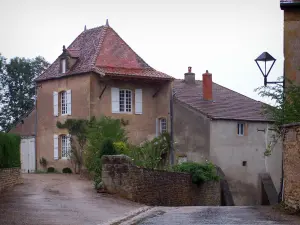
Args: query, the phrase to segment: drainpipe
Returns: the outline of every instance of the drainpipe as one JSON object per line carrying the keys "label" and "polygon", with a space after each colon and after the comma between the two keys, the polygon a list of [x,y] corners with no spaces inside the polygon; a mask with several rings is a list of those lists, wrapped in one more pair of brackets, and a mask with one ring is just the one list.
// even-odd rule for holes
{"label": "drainpipe", "polygon": [[37,91],[38,85],[37,87],[37,82],[35,82],[35,114],[36,112],[35,119],[35,161],[36,171],[37,169],[37,125],[38,119],[37,104]]}
{"label": "drainpipe", "polygon": [[171,91],[170,104],[170,126],[171,124],[170,129],[171,129],[170,134],[170,141],[171,143],[170,142],[171,147],[170,156],[170,164],[173,165],[174,165],[174,136],[173,138],[174,133],[173,128],[174,130],[173,125],[173,89],[171,86],[171,90],[170,93]]}

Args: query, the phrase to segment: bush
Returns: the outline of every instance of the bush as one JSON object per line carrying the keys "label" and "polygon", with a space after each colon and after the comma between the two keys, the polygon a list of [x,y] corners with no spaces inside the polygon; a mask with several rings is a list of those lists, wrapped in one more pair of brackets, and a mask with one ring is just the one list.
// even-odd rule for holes
{"label": "bush", "polygon": [[68,167],[64,168],[63,168],[62,172],[64,173],[68,173],[71,174],[72,172],[72,170]]}
{"label": "bush", "polygon": [[173,166],[172,170],[178,172],[186,172],[191,174],[192,176],[192,182],[196,184],[200,184],[206,181],[215,181],[219,180],[219,176],[217,174],[215,166],[212,163],[208,162],[203,164],[192,162],[184,162],[184,163],[177,165]]}
{"label": "bush", "polygon": [[120,141],[121,142],[115,142],[113,143],[117,153],[118,154],[128,155],[129,156],[130,154],[130,150],[128,145],[124,142]]}
{"label": "bush", "polygon": [[21,164],[20,159],[20,145],[21,139],[19,135],[11,134],[0,132],[0,168],[7,168],[20,167]]}
{"label": "bush", "polygon": [[117,153],[113,143],[112,139],[108,138],[104,140],[102,145],[100,154],[100,158],[104,155],[116,155]]}
{"label": "bush", "polygon": [[55,168],[53,167],[48,167],[47,172],[50,173],[54,173],[55,172]]}

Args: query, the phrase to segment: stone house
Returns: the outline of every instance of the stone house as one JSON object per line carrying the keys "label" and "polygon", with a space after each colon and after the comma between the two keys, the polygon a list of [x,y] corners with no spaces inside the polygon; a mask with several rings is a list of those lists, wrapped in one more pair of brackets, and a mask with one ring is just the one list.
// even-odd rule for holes
{"label": "stone house", "polygon": [[[288,206],[299,210],[300,206],[300,181],[299,177],[300,169],[299,165],[300,133],[300,123],[295,123],[293,124],[289,124],[285,126],[286,134],[284,141],[283,174],[283,200]],[[280,0],[280,6],[284,13],[284,76],[300,85],[300,72],[299,68],[300,64],[300,1],[294,0]]]}
{"label": "stone house", "polygon": [[[36,159],[36,168],[41,169],[39,161],[42,157],[46,159],[49,166],[53,166],[59,170],[65,167],[72,167],[68,157],[70,149],[70,136],[67,130],[56,128],[57,121],[63,122],[69,118],[77,118],[88,119],[94,116],[97,118],[103,115],[123,119],[128,122],[126,129],[131,142],[137,144],[155,136],[164,131],[168,130],[169,122],[170,102],[172,77],[156,70],[150,66],[129,47],[125,42],[108,24],[83,31],[67,48],[63,47],[63,51],[47,70],[36,79],[37,87],[37,131],[35,136],[36,140],[36,155],[32,156]],[[18,124],[11,132],[19,133],[22,125]]]}
{"label": "stone house", "polygon": [[[173,88],[174,99],[173,103],[174,117],[174,132],[175,150],[177,158],[177,162],[188,161],[204,162],[206,160],[210,160],[224,171],[235,205],[246,205],[261,204],[262,198],[260,184],[259,174],[264,173],[269,173],[277,190],[278,194],[280,190],[282,147],[281,141],[274,140],[274,131],[272,131],[272,122],[262,115],[262,103],[247,97],[222,86],[212,82],[212,75],[207,71],[202,76],[202,81],[195,80],[195,76],[190,66],[188,72],[184,74],[184,80],[177,79],[174,81]],[[271,155],[267,157],[263,154],[270,143],[273,149]]]}

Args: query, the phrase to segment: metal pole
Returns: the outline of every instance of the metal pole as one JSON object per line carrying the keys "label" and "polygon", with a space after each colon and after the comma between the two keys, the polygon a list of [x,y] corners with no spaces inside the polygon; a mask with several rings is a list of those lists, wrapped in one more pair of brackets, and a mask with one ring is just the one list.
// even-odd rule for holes
{"label": "metal pole", "polygon": [[174,143],[173,145],[174,140],[173,135],[174,135],[173,126],[173,90],[171,87],[170,107],[170,121],[171,125],[170,130],[171,128],[170,136],[170,140],[171,144],[170,142],[171,147],[170,152],[170,164],[173,165],[174,165]]}

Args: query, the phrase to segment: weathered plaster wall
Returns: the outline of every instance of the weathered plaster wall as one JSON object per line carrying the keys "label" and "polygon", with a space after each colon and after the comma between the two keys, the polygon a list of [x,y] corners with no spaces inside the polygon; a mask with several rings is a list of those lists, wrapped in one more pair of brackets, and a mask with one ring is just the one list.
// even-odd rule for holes
{"label": "weathered plaster wall", "polygon": [[300,151],[300,122],[296,125],[286,127],[286,133],[284,141],[284,202],[289,206],[296,209],[300,209]]}
{"label": "weathered plaster wall", "polygon": [[[22,120],[13,128],[8,132],[11,133],[18,134],[21,136],[34,136],[35,134],[35,121],[36,111],[34,110],[26,117],[22,118]],[[23,120],[23,124],[22,122]]]}
{"label": "weathered plaster wall", "polygon": [[[248,122],[247,125],[247,131],[245,136],[237,136],[237,121],[214,120],[211,124],[211,135],[210,139],[211,143],[210,158],[214,164],[218,165],[224,172],[232,193],[235,205],[251,205],[260,204],[261,200],[261,192],[259,182],[259,174],[266,172],[270,174],[278,192],[279,191],[281,174],[281,155],[282,147],[280,142],[274,147],[271,156],[266,157],[264,154],[268,143],[272,140],[271,135],[272,131],[269,130],[270,126],[266,123]],[[243,167],[243,161],[246,161],[246,165]]]}
{"label": "weathered plaster wall", "polygon": [[220,182],[208,182],[199,186],[192,184],[191,175],[186,173],[179,173],[146,169],[140,168],[132,164],[132,160],[128,157],[123,155],[117,156],[103,156],[102,160],[103,164],[102,171],[102,180],[106,189],[110,193],[117,194],[130,200],[150,205],[173,206],[204,205],[212,205],[217,206],[221,204],[220,189]]}
{"label": "weathered plaster wall", "polygon": [[[167,119],[169,126],[169,114],[170,106],[169,108],[171,81],[158,82],[141,80],[114,80],[100,79],[95,75],[91,77],[91,115],[98,117],[102,115],[110,116],[114,118],[118,118],[128,120],[128,124],[126,127],[130,141],[135,144],[139,144],[148,139],[152,139],[156,134],[156,118],[163,117]],[[133,95],[132,102],[132,113],[112,113],[111,100],[111,88],[113,87],[131,90]],[[135,89],[142,89],[143,107],[143,114],[135,114]],[[158,91],[156,90],[160,89],[155,97],[152,96]],[[104,91],[100,99],[99,97],[103,90]]]}
{"label": "weathered plaster wall", "polygon": [[285,68],[285,76],[290,79],[297,82],[299,85],[300,83],[300,73],[299,69],[300,55],[300,10],[294,9],[286,9],[284,12],[284,46]]}
{"label": "weathered plaster wall", "polygon": [[190,108],[184,104],[175,99],[173,104],[174,110],[174,139],[175,143],[174,145],[176,152],[177,156],[186,156],[188,161],[203,162],[207,159],[209,159],[210,139],[210,119],[204,116],[200,113]]}

